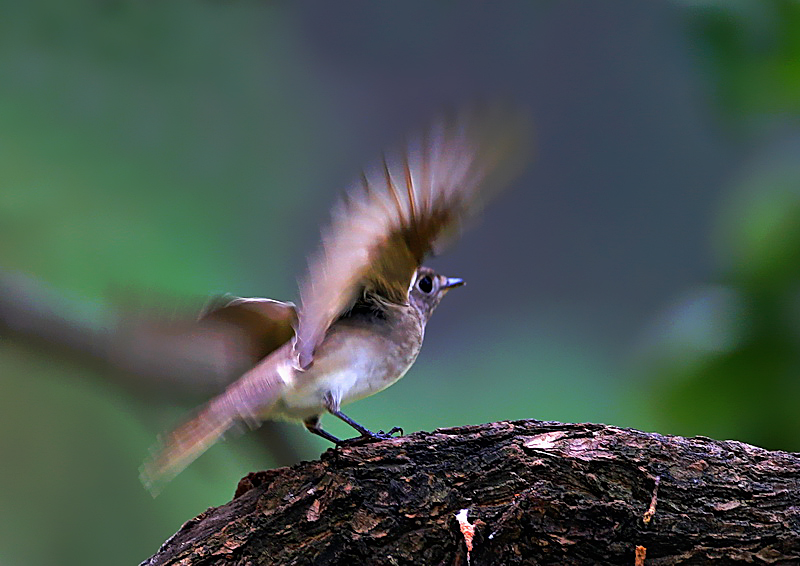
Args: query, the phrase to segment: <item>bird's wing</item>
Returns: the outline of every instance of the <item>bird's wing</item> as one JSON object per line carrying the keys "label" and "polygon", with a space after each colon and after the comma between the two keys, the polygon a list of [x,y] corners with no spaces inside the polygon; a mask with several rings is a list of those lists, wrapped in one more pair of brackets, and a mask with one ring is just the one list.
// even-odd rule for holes
{"label": "bird's wing", "polygon": [[294,327],[297,321],[296,309],[294,303],[262,298],[250,298],[232,297],[228,295],[211,300],[199,317],[198,321],[201,326],[231,326],[237,329],[243,340],[239,347],[243,353],[254,364],[290,340],[294,335]]}
{"label": "bird's wing", "polygon": [[395,303],[406,303],[412,276],[427,254],[439,251],[443,245],[483,203],[521,169],[529,152],[527,120],[523,114],[497,106],[467,109],[441,116],[418,135],[409,138],[399,150],[383,156],[377,166],[366,172],[334,210],[331,224],[323,233],[322,248],[309,262],[309,274],[301,286],[301,302],[295,347],[299,367],[306,368],[311,364],[314,352],[332,322],[351,306],[359,294],[368,289]]}

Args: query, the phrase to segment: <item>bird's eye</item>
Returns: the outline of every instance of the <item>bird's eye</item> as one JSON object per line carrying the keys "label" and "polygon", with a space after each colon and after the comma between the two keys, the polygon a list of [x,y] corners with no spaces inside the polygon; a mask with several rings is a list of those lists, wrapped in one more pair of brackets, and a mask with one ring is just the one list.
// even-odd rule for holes
{"label": "bird's eye", "polygon": [[431,277],[426,275],[418,281],[417,286],[419,290],[426,294],[430,293],[433,289],[433,282]]}

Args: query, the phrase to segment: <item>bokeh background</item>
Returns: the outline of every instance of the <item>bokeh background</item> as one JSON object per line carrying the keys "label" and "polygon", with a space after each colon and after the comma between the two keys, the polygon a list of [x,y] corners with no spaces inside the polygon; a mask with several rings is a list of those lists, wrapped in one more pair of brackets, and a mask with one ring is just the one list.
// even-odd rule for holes
{"label": "bokeh background", "polygon": [[[168,359],[184,347],[161,334],[164,320],[190,319],[208,297],[222,293],[296,300],[296,284],[333,200],[386,145],[445,105],[500,96],[528,108],[535,124],[536,159],[528,171],[434,267],[469,283],[447,298],[431,322],[422,355],[408,376],[386,392],[349,407],[350,416],[375,429],[400,425],[408,432],[445,426],[524,418],[602,422],[667,433],[739,439],[773,449],[800,450],[800,9],[797,1],[547,2],[168,2],[0,2],[0,565],[132,563],[145,559],[188,518],[228,499],[245,473],[316,456],[328,446],[296,426],[240,436],[216,446],[153,499],[139,484],[138,468],[159,433],[175,424],[222,383],[209,379],[207,368]],[[348,432],[326,419],[334,434]]]}

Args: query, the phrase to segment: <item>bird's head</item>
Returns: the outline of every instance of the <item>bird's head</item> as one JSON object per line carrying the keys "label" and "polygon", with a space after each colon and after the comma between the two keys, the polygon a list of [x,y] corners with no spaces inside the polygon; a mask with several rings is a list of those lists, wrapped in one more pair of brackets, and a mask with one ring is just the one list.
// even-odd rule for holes
{"label": "bird's head", "polygon": [[422,316],[426,322],[444,295],[451,289],[466,284],[461,278],[449,278],[437,273],[432,269],[425,267],[421,267],[416,270],[409,292],[409,301],[417,310]]}

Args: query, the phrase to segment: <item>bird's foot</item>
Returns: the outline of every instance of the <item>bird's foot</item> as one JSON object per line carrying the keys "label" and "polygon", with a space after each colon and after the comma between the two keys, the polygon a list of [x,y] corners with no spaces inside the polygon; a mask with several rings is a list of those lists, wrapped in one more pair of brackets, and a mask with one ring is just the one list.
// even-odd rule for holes
{"label": "bird's foot", "polygon": [[387,432],[385,432],[382,430],[378,431],[377,435],[383,437],[383,439],[394,438],[395,433],[399,436],[403,436],[405,431],[400,427],[394,427]]}
{"label": "bird's foot", "polygon": [[365,429],[361,435],[351,438],[338,441],[336,446],[355,446],[377,441],[387,440],[396,438],[395,434],[398,433],[403,434],[403,429],[399,427],[394,427],[387,432],[382,431],[374,432]]}

